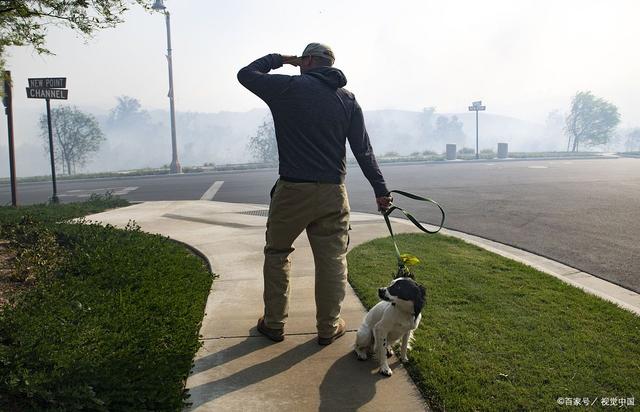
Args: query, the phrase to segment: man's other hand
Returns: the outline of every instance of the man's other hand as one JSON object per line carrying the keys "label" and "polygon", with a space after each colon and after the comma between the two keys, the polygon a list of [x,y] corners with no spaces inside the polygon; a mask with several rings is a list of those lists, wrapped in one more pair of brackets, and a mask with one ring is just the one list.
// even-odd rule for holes
{"label": "man's other hand", "polygon": [[284,64],[289,64],[295,66],[299,66],[300,62],[300,58],[296,56],[282,55],[283,63]]}
{"label": "man's other hand", "polygon": [[383,212],[387,211],[390,207],[392,203],[393,199],[391,195],[386,195],[388,196],[377,197],[376,200],[378,211]]}

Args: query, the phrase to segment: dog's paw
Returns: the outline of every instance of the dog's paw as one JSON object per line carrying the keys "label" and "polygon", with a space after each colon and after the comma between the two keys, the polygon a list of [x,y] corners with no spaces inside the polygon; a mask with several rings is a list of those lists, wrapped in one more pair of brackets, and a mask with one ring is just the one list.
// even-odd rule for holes
{"label": "dog's paw", "polygon": [[390,377],[393,373],[389,366],[383,366],[382,368],[381,366],[379,373],[384,376]]}
{"label": "dog's paw", "polygon": [[386,350],[386,357],[389,358],[393,356],[393,352],[391,348],[387,347]]}

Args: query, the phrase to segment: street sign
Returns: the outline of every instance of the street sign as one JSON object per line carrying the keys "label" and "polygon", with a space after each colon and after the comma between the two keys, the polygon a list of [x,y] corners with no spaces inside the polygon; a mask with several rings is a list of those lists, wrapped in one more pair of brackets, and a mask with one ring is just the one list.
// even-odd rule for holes
{"label": "street sign", "polygon": [[27,87],[26,90],[28,99],[29,98],[51,99],[66,100],[68,97],[68,90],[66,89],[35,88]]}
{"label": "street sign", "polygon": [[58,88],[62,89],[66,88],[66,78],[29,78],[28,83],[30,88]]}
{"label": "street sign", "polygon": [[52,125],[51,117],[50,100],[66,100],[68,97],[68,91],[66,88],[66,77],[61,77],[57,78],[28,78],[28,86],[26,90],[28,98],[46,99],[46,106],[48,130],[50,158],[52,175],[53,195],[51,199],[52,203],[58,203],[59,199],[57,195],[57,185],[56,180]]}
{"label": "street sign", "polygon": [[479,159],[479,135],[478,126],[479,120],[478,122],[479,111],[483,111],[486,110],[486,106],[483,106],[481,101],[474,101],[473,103],[472,101],[472,106],[468,106],[468,110],[471,111],[475,111],[476,113],[476,159]]}

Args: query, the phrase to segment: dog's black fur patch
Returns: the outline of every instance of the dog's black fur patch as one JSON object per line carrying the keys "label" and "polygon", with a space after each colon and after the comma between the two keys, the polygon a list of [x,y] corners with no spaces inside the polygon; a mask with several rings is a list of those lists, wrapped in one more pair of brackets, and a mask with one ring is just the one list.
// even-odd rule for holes
{"label": "dog's black fur patch", "polygon": [[418,315],[424,307],[426,299],[426,291],[424,287],[413,280],[409,278],[399,278],[387,289],[389,294],[397,297],[401,299],[414,302],[414,317]]}

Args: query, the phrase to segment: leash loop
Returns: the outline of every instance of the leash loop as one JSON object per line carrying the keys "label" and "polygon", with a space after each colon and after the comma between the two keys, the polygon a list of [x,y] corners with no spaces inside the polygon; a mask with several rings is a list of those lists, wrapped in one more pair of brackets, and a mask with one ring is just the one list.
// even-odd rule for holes
{"label": "leash loop", "polygon": [[414,200],[424,201],[433,204],[438,207],[441,213],[441,220],[436,230],[430,230],[426,228],[413,216],[406,210],[391,203],[391,206],[387,210],[382,213],[393,241],[399,269],[398,275],[410,275],[410,274],[403,261],[394,235],[390,221],[389,216],[393,211],[398,210],[402,212],[417,228],[426,233],[431,234],[437,234],[442,228],[445,221],[445,213],[442,207],[434,200],[398,190],[392,190],[388,193],[396,193]]}

